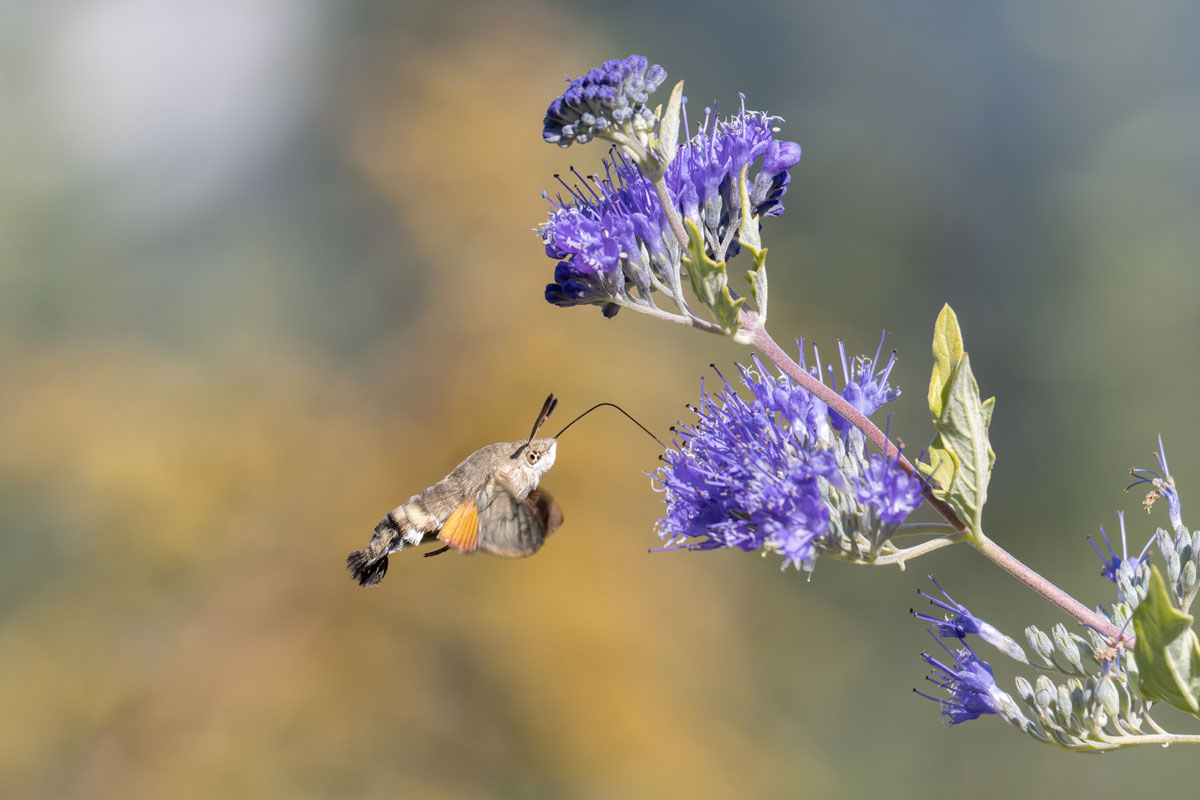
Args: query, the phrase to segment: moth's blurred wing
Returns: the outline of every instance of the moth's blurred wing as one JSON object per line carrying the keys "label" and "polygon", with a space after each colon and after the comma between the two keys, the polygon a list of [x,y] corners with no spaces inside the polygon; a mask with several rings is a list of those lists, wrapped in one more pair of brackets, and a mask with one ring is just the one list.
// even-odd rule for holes
{"label": "moth's blurred wing", "polygon": [[478,497],[479,519],[478,549],[493,555],[512,558],[528,556],[540,549],[547,535],[554,532],[562,523],[564,514],[548,492],[535,488],[524,500],[518,500],[508,480],[502,474],[491,479]]}
{"label": "moth's blurred wing", "polygon": [[457,550],[468,553],[474,552],[478,544],[479,518],[474,500],[467,500],[458,505],[447,519],[438,533],[437,538]]}
{"label": "moth's blurred wing", "polygon": [[548,492],[540,488],[534,488],[524,502],[532,504],[536,514],[544,523],[546,536],[552,534],[562,525],[564,518],[561,508]]}

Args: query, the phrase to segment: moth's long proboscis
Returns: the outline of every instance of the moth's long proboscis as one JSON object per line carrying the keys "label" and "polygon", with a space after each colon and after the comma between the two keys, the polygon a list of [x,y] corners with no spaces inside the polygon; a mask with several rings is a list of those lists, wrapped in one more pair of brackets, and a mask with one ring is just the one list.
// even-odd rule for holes
{"label": "moth's long proboscis", "polygon": [[631,415],[618,405],[610,402],[603,402],[595,405],[584,412],[571,421],[552,438],[556,439],[563,434],[566,430],[585,416],[597,409],[604,406],[609,406],[616,409],[636,425],[644,432],[652,438],[661,446],[665,448],[666,446],[660,439]]}

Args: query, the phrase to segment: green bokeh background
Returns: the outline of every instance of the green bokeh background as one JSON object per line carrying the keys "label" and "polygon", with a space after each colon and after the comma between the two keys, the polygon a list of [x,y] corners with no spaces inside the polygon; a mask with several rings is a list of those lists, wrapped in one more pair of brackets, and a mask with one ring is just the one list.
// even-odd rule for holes
{"label": "green bokeh background", "polygon": [[[1125,508],[1137,547],[1166,516],[1148,519],[1124,488],[1129,466],[1149,466],[1161,431],[1185,502],[1200,482],[1200,438],[1195,431],[1200,241],[1200,10],[1193,3],[822,3],[408,3],[275,0],[96,0],[0,4],[0,370],[0,795],[7,797],[903,797],[1120,796],[1152,786],[1166,796],[1196,784],[1189,750],[1148,748],[1091,759],[1037,745],[992,718],[943,729],[933,705],[912,695],[927,637],[906,613],[929,571],[977,613],[1013,634],[1061,618],[970,551],[950,548],[899,572],[821,563],[812,581],[740,552],[648,555],[661,498],[648,488],[655,446],[618,416],[597,415],[565,437],[546,485],[563,504],[568,522],[535,559],[396,558],[383,588],[365,593],[347,580],[340,563],[385,512],[487,442],[521,437],[543,396],[554,390],[564,418],[599,400],[617,401],[659,432],[686,414],[710,361],[729,368],[745,348],[627,314],[609,322],[593,309],[557,310],[540,299],[552,269],[534,234],[554,172],[595,169],[602,150],[543,146],[538,123],[565,75],[638,51],[686,80],[694,114],[713,99],[781,114],[784,136],[804,145],[781,219],[770,221],[772,333],[872,353],[883,327],[900,354],[893,430],[915,449],[930,439],[924,396],[933,319],[944,301],[957,309],[983,393],[997,395],[989,533],[1090,605],[1111,596],[1084,538]],[[1166,710],[1159,721],[1186,732],[1190,722]]]}

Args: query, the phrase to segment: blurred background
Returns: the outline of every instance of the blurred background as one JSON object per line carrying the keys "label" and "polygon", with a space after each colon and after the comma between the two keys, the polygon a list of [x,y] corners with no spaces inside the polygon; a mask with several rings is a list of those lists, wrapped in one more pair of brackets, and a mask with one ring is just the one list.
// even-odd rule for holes
{"label": "blurred background", "polygon": [[[710,361],[729,369],[745,348],[629,314],[605,321],[596,309],[554,309],[540,298],[553,269],[534,234],[554,172],[597,169],[602,147],[559,149],[540,143],[541,115],[564,81],[605,59],[640,52],[686,81],[694,115],[712,100],[781,114],[784,137],[803,144],[782,218],[770,221],[772,333],[872,353],[883,328],[901,355],[893,431],[917,449],[931,438],[924,398],[933,320],[944,301],[956,307],[983,393],[997,398],[989,533],[1090,605],[1111,598],[1085,537],[1127,509],[1132,548],[1167,520],[1122,492],[1131,466],[1151,466],[1161,431],[1187,510],[1200,488],[1200,435],[1195,428],[1200,244],[1200,10],[1194,4],[874,2],[828,4],[583,2],[334,2],[330,0],[0,0],[0,795],[17,798],[468,797],[1009,797],[1020,791],[1117,797],[1153,779],[1161,792],[1195,783],[1195,754],[1151,747],[1090,760],[1033,743],[993,718],[943,729],[935,705],[914,696],[928,637],[906,614],[932,570],[955,598],[1011,634],[1061,618],[968,549],[943,550],[904,572],[821,562],[811,582],[768,559],[732,552],[647,554],[662,504],[643,473],[656,467],[656,446],[616,414],[600,412],[571,431],[547,480],[568,521],[535,559],[396,557],[381,589],[359,590],[341,566],[384,514],[484,444],[523,436],[547,391],[560,395],[563,420],[600,400],[619,402],[660,434],[688,413]],[[1171,729],[1197,729],[1168,709],[1158,716]]]}

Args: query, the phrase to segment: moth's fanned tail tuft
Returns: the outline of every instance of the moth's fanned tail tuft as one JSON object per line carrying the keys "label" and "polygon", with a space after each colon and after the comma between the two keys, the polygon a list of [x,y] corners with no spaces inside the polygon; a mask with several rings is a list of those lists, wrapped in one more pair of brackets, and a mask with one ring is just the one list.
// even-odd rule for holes
{"label": "moth's fanned tail tuft", "polygon": [[372,554],[371,549],[362,549],[350,553],[346,559],[346,569],[354,580],[362,587],[371,587],[379,585],[388,570],[388,557],[386,553]]}

